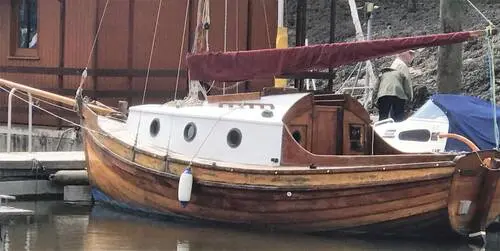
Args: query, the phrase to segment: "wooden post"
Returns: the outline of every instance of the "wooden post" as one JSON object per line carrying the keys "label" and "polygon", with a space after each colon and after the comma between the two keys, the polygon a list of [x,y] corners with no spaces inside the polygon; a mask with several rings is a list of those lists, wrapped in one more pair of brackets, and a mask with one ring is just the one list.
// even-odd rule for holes
{"label": "wooden post", "polygon": [[[463,48],[461,43],[459,44],[448,45],[439,47],[438,52],[438,74],[437,78],[438,90],[439,93],[459,93],[460,91],[462,79],[462,52]],[[461,31],[462,29],[461,23],[462,13],[462,7],[463,3],[461,1],[451,0],[440,0],[440,9],[441,31],[445,33]]]}
{"label": "wooden post", "polygon": [[[306,21],[307,5],[307,0],[298,0],[297,4],[296,17],[296,46],[301,46],[305,45],[306,35],[306,29],[307,25]],[[295,87],[299,89],[299,90],[303,89],[303,79],[295,79]]]}
{"label": "wooden post", "polygon": [[[65,53],[65,43],[66,13],[66,0],[61,0],[60,3],[60,11],[59,38],[59,59],[58,68],[63,69],[65,65],[64,61]],[[57,81],[59,90],[64,88],[64,76],[61,70],[58,75]],[[62,119],[57,119],[58,123],[57,121],[58,128],[61,128],[63,123]],[[61,103],[57,103],[58,105],[62,105]]]}
{"label": "wooden post", "polygon": [[[336,16],[336,0],[330,0],[331,5],[330,6],[330,37],[329,41],[330,43],[334,43],[335,41],[335,36]],[[333,72],[333,68],[329,68],[329,74],[330,72],[327,89],[329,91],[333,91],[333,80],[332,76]]]}

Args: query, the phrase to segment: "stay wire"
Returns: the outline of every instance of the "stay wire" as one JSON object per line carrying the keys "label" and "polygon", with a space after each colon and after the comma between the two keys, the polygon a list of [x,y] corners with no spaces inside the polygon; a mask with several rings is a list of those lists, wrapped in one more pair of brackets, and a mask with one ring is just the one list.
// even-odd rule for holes
{"label": "stay wire", "polygon": [[159,2],[157,13],[156,20],[153,37],[152,44],[151,46],[149,59],[147,71],[145,81],[142,99],[142,103],[143,105],[145,101],[146,91],[147,89],[150,72],[150,71],[154,50],[156,43],[156,38],[158,27],[159,19],[161,11],[163,0],[160,0],[160,4]]}
{"label": "stay wire", "polygon": [[185,17],[184,22],[184,26],[182,35],[181,46],[179,54],[179,59],[177,71],[176,82],[175,90],[174,95],[174,100],[177,100],[177,95],[179,82],[180,76],[180,71],[181,67],[182,59],[184,48],[185,37],[188,20],[189,12],[190,1],[188,0],[186,4]]}

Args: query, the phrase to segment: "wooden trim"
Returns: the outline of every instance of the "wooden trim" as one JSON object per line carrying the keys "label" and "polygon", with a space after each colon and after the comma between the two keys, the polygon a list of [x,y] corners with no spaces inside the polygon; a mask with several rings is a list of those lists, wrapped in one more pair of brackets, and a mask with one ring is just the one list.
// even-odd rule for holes
{"label": "wooden trim", "polygon": [[41,59],[37,56],[17,56],[17,53],[16,56],[8,56],[7,58],[10,60],[30,60],[34,61],[39,60]]}
{"label": "wooden trim", "polygon": [[[81,76],[84,68],[55,67],[42,67],[20,66],[0,66],[0,72],[11,73],[33,74],[52,75],[68,75]],[[125,69],[121,68],[113,69],[106,69],[88,69],[88,76],[122,77],[142,77],[146,76],[147,70],[145,69]],[[149,75],[151,77],[177,77],[177,69],[151,69]],[[186,77],[188,73],[184,70],[180,70],[181,77]],[[22,57],[19,59],[34,59],[32,58],[26,58]]]}
{"label": "wooden trim", "polygon": [[343,143],[344,139],[343,134],[344,114],[344,109],[341,107],[340,106],[337,110],[337,118],[336,145],[336,154],[338,155],[342,155],[343,153]]}
{"label": "wooden trim", "polygon": [[256,100],[260,100],[261,95],[260,92],[252,92],[250,93],[229,94],[225,95],[215,95],[207,96],[207,99],[208,103],[225,102],[235,101]]}

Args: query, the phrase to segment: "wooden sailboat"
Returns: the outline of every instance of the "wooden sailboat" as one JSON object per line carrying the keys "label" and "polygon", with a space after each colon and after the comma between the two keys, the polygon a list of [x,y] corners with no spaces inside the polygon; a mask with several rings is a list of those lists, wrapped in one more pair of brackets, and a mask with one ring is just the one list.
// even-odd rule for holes
{"label": "wooden sailboat", "polygon": [[[471,237],[485,235],[485,229],[500,213],[500,192],[497,158],[500,154],[494,150],[460,154],[403,154],[392,148],[373,132],[368,114],[361,104],[347,95],[287,92],[270,88],[262,92],[209,97],[205,101],[197,103],[180,101],[131,107],[125,120],[114,116],[115,112],[97,105],[92,105],[79,98],[78,106],[84,131],[84,143],[90,181],[94,199],[123,208],[196,221],[234,224],[266,229],[312,233],[338,231],[414,235],[450,232]],[[333,67],[416,48],[462,42],[482,35],[485,31],[475,31],[404,38],[253,51],[191,54],[188,59],[191,80],[237,81],[309,70],[321,67]],[[23,90],[21,85],[2,80],[1,84]]]}

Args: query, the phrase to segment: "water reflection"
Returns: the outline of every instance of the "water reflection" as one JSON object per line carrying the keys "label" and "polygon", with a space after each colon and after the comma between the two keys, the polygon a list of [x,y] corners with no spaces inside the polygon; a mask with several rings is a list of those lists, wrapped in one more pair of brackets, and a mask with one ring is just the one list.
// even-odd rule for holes
{"label": "water reflection", "polygon": [[125,213],[121,213],[115,210],[100,206],[91,207],[66,205],[60,202],[40,202],[23,206],[27,209],[35,209],[36,216],[30,225],[23,222],[17,222],[5,228],[4,242],[0,246],[0,251],[20,250],[159,250],[191,251],[259,250],[288,250],[292,251],[305,250],[402,250],[423,250],[427,251],[440,250],[466,251],[475,250],[500,250],[500,235],[489,233],[488,246],[484,249],[475,248],[463,243],[435,242],[395,239],[373,239],[357,237],[326,237],[251,231],[213,226],[202,226],[190,224],[158,221]]}

